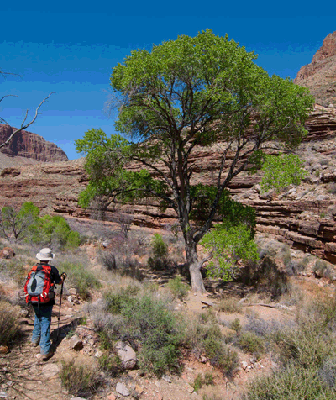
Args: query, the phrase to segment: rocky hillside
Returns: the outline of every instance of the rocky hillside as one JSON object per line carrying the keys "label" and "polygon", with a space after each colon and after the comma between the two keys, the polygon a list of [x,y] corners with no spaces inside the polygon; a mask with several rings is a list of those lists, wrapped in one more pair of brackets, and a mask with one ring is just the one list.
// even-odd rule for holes
{"label": "rocky hillside", "polygon": [[294,81],[297,85],[308,87],[313,95],[315,96],[317,103],[326,107],[330,105],[336,106],[336,31],[327,36],[324,40],[322,46],[314,56],[311,63],[301,68]]}
{"label": "rocky hillside", "polygon": [[[53,143],[47,141],[38,135],[27,131],[22,131],[15,135],[8,145],[1,149],[2,153],[12,157],[17,156],[23,157],[40,161],[49,162],[66,161],[68,159],[64,151]],[[0,143],[4,143],[13,132],[14,128],[8,125],[0,125]]]}

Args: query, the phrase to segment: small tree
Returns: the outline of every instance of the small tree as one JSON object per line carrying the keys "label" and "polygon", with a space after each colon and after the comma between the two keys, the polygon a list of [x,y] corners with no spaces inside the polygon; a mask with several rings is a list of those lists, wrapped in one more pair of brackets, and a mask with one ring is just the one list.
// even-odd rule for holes
{"label": "small tree", "polygon": [[[108,138],[102,130],[93,129],[86,132],[83,139],[76,140],[77,150],[87,155],[86,166],[90,179],[90,184],[82,196],[81,205],[86,206],[91,198],[102,195],[125,200],[146,196],[160,199],[161,205],[175,210],[185,242],[187,262],[189,266],[193,291],[205,291],[200,270],[204,260],[198,260],[197,245],[211,227],[225,191],[232,179],[253,163],[260,167],[264,159],[262,151],[267,141],[274,140],[284,143],[284,148],[291,148],[299,144],[306,133],[304,123],[313,105],[313,100],[307,90],[277,76],[270,77],[264,70],[255,64],[257,56],[227,37],[218,37],[208,30],[192,38],[183,34],[178,38],[153,47],[152,51],[142,50],[132,51],[122,64],[118,64],[113,70],[111,82],[119,107],[119,115],[116,125],[116,130],[132,139],[129,141],[116,134]],[[217,162],[217,176],[208,186],[196,185],[193,179],[196,168],[193,159],[196,150],[218,144],[214,157]],[[130,161],[136,162],[141,171],[127,170]]]}
{"label": "small tree", "polygon": [[39,217],[39,208],[35,206],[32,202],[25,202],[22,206],[17,212],[13,207],[3,207],[0,214],[0,223],[2,232],[5,237],[9,239],[13,237],[16,240],[23,237],[28,231],[31,226],[36,223]]}

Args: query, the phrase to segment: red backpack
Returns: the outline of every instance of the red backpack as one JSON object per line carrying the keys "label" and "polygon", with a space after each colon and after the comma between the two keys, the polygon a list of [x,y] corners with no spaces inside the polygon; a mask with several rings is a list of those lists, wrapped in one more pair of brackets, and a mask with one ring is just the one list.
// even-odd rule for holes
{"label": "red backpack", "polygon": [[54,283],[51,283],[51,265],[46,265],[39,264],[33,267],[29,273],[24,287],[24,291],[27,303],[47,303],[55,297],[54,287]]}

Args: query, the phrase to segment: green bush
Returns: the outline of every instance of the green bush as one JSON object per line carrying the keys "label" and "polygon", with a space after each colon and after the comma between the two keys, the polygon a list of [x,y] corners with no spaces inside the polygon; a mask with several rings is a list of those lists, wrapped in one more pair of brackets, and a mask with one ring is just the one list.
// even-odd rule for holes
{"label": "green bush", "polygon": [[28,232],[26,236],[26,241],[41,245],[51,245],[54,249],[57,245],[62,248],[71,249],[78,247],[81,243],[81,238],[79,233],[75,231],[72,231],[69,225],[64,218],[60,216],[55,216],[45,215],[41,218],[38,218],[35,223],[30,226]]}
{"label": "green bush", "polygon": [[20,335],[20,331],[18,321],[18,309],[9,303],[8,302],[0,301],[0,345],[7,345],[15,339]]}
{"label": "green bush", "polygon": [[122,364],[120,358],[115,354],[107,352],[106,352],[98,359],[99,365],[103,370],[107,371],[113,375],[111,376],[116,376],[120,373],[122,372]]}
{"label": "green bush", "polygon": [[173,279],[170,279],[166,285],[175,298],[180,298],[178,299],[182,300],[188,295],[189,287],[187,284],[182,282],[182,280],[181,276],[177,276]]}
{"label": "green bush", "polygon": [[265,352],[265,343],[264,339],[263,339],[252,332],[244,332],[239,336],[238,345],[243,351],[253,354],[257,359],[260,359],[261,355]]}
{"label": "green bush", "polygon": [[93,371],[89,366],[80,365],[76,365],[74,360],[68,362],[62,361],[62,367],[60,373],[60,377],[62,385],[67,389],[70,394],[75,395],[84,395],[89,394],[95,391],[97,387],[99,381],[97,372]]}
{"label": "green bush", "polygon": [[91,289],[96,289],[101,287],[101,283],[99,281],[94,275],[93,273],[85,269],[81,263],[64,262],[59,264],[59,268],[62,272],[64,271],[67,275],[67,280],[76,288],[79,295],[84,299],[89,298]]}
{"label": "green bush", "polygon": [[168,248],[161,235],[157,233],[153,236],[151,243],[153,255],[155,259],[161,259],[166,257],[168,253]]}
{"label": "green bush", "polygon": [[141,369],[159,376],[163,375],[167,371],[175,371],[179,369],[179,362],[181,338],[177,321],[174,314],[167,308],[164,302],[152,296],[145,294],[139,297],[135,297],[136,292],[125,289],[115,293],[108,293],[104,295],[105,307],[105,311],[121,315],[122,319],[119,325],[113,327],[115,339],[126,337],[139,345],[139,365]]}
{"label": "green bush", "polygon": [[151,241],[151,251],[152,255],[148,260],[148,266],[153,269],[158,270],[160,270],[165,269],[167,261],[168,250],[168,246],[167,245],[160,234],[154,234],[154,235]]}

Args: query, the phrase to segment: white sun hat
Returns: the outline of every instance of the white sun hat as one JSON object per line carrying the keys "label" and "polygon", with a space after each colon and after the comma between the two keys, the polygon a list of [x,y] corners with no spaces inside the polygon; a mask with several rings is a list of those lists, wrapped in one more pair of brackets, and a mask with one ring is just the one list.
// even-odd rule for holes
{"label": "white sun hat", "polygon": [[51,252],[51,249],[47,248],[44,248],[40,250],[38,254],[36,254],[36,258],[39,260],[52,260],[55,256],[56,255]]}

